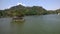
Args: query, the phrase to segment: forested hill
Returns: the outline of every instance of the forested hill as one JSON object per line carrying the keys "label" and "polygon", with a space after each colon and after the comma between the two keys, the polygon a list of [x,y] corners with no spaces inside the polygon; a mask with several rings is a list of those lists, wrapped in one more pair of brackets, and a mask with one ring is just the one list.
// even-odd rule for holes
{"label": "forested hill", "polygon": [[49,11],[47,11],[47,10],[40,6],[31,6],[33,7],[26,6],[28,7],[21,5],[16,5],[18,6],[14,6],[8,9],[2,10],[0,10],[0,16],[9,16],[13,17],[11,16],[22,15],[40,15],[53,14],[57,14],[60,10],[51,11],[53,10]]}

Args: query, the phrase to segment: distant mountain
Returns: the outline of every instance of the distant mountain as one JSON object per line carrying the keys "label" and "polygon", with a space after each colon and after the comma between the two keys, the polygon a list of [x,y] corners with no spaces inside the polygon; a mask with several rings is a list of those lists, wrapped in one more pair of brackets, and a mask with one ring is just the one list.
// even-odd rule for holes
{"label": "distant mountain", "polygon": [[[48,12],[47,10],[40,6],[32,6],[32,7],[29,7],[29,6],[17,5],[17,6],[14,6],[8,9],[2,10],[2,11],[6,11],[2,13],[5,13],[6,15],[8,15],[8,16],[16,16],[16,15],[45,15],[45,14],[57,14],[57,12],[59,12],[60,11],[60,9],[58,10],[53,11],[52,10],[51,11],[49,10]],[[1,10],[0,10],[1,11]]]}

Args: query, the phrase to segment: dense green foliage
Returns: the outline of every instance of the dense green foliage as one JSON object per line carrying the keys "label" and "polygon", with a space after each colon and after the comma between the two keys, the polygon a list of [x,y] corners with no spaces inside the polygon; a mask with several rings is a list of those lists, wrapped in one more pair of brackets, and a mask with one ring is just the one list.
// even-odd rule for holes
{"label": "dense green foliage", "polygon": [[20,16],[25,15],[23,16],[28,15],[42,15],[51,14],[55,14],[59,13],[60,9],[59,10],[51,11],[53,10],[48,10],[48,11],[42,7],[41,6],[37,6],[27,7],[20,5],[16,6],[14,6],[8,9],[2,10],[0,10],[0,16],[12,16],[10,17],[20,15]]}

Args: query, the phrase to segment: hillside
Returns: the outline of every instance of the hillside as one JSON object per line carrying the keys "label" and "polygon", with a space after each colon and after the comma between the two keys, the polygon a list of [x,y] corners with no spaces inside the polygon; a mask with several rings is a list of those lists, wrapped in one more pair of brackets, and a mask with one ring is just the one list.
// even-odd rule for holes
{"label": "hillside", "polygon": [[24,15],[28,16],[26,15],[40,15],[53,14],[57,14],[58,11],[60,11],[60,10],[56,10],[54,11],[50,10],[52,11],[47,11],[47,10],[40,6],[36,6],[28,7],[27,5],[27,7],[20,5],[16,5],[18,6],[14,6],[8,9],[2,10],[0,10],[0,16],[4,16],[2,15],[7,16],[12,16],[10,17],[20,15],[20,16]]}

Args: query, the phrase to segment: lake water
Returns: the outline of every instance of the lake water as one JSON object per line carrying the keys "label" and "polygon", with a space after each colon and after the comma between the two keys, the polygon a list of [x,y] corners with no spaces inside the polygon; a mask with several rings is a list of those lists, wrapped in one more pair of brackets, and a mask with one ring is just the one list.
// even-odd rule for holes
{"label": "lake water", "polygon": [[53,15],[47,15],[35,16],[26,16],[24,17],[25,21],[26,22],[20,23],[12,23],[12,18],[0,18],[0,34],[60,34],[60,15],[55,15],[57,14]]}

